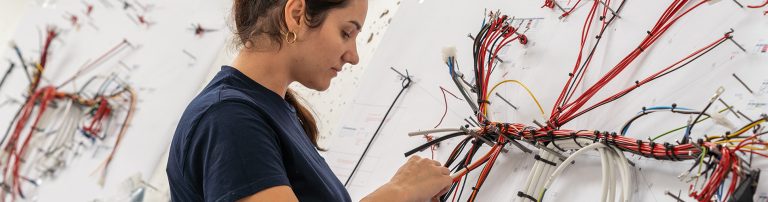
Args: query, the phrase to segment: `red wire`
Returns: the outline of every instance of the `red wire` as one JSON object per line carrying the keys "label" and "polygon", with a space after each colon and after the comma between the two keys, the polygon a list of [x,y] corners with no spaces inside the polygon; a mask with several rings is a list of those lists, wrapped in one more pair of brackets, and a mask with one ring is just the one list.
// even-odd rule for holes
{"label": "red wire", "polygon": [[646,49],[652,44],[676,22],[691,11],[704,3],[705,1],[700,2],[676,16],[674,14],[680,11],[687,1],[683,1],[677,0],[671,4],[660,18],[648,36],[643,40],[638,48],[633,50],[632,52],[623,59],[599,80],[574,101],[565,105],[563,108],[567,108],[564,113],[553,114],[551,122],[558,120],[557,126],[564,124],[566,119],[574,114],[585,105],[587,101],[628,66],[633,61]]}
{"label": "red wire", "polygon": [[746,7],[751,8],[760,8],[765,6],[768,5],[768,0],[767,0],[763,3],[758,5],[749,5]]}

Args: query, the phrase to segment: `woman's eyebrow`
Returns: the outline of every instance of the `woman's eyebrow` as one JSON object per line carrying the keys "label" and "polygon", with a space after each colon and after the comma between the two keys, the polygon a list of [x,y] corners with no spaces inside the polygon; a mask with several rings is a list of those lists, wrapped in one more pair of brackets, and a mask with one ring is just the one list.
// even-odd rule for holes
{"label": "woman's eyebrow", "polygon": [[354,24],[357,30],[360,31],[361,29],[361,24],[359,22],[352,20],[351,20],[347,22]]}

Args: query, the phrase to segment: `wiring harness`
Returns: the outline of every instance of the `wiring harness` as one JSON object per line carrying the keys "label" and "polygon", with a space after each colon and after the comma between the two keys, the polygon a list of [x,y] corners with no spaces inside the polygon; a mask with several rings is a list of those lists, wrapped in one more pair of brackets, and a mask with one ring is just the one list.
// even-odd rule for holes
{"label": "wiring harness", "polygon": [[58,86],[46,83],[47,79],[42,79],[47,68],[54,39],[59,36],[59,31],[53,27],[49,27],[46,32],[46,37],[41,46],[40,58],[32,63],[33,68],[29,69],[20,49],[14,43],[14,48],[25,71],[30,81],[25,99],[0,142],[0,168],[2,172],[2,180],[0,184],[0,201],[4,201],[9,197],[12,202],[18,197],[26,200],[33,189],[41,184],[45,178],[53,178],[75,158],[90,150],[96,152],[103,146],[111,150],[95,172],[99,172],[98,183],[103,185],[108,169],[132,120],[137,105],[137,94],[131,86],[114,73],[107,76],[98,75],[90,78],[83,86],[73,92],[63,90],[65,85],[77,79],[121,50],[132,46],[124,40],[97,59],[81,68],[76,74]]}
{"label": "wiring harness", "polygon": [[[574,162],[575,157],[596,149],[602,161],[602,190],[601,201],[632,201],[634,163],[626,158],[625,153],[664,161],[690,161],[694,164],[678,177],[689,184],[688,196],[698,201],[725,200],[738,201],[751,198],[754,194],[760,170],[751,168],[752,156],[768,157],[768,145],[759,138],[768,132],[762,132],[762,124],[768,121],[767,115],[738,128],[718,114],[730,110],[732,106],[715,113],[706,111],[725,89],[720,88],[701,111],[675,105],[646,107],[634,117],[627,121],[618,133],[593,130],[573,130],[561,128],[567,123],[595,109],[622,98],[636,89],[686,66],[732,38],[733,29],[671,64],[619,91],[596,101],[592,98],[645,53],[674,25],[682,18],[708,1],[673,0],[638,45],[582,93],[576,93],[580,85],[584,85],[584,78],[602,36],[621,11],[625,1],[593,1],[583,25],[576,62],[548,117],[538,100],[526,85],[516,80],[505,80],[489,86],[492,74],[499,60],[499,51],[515,40],[525,46],[528,42],[527,36],[511,25],[510,18],[497,12],[490,12],[473,41],[473,82],[467,82],[459,67],[454,50],[444,51],[444,59],[453,82],[474,113],[476,126],[465,125],[459,128],[441,128],[409,133],[410,136],[451,132],[446,135],[430,138],[427,143],[406,152],[405,157],[430,148],[442,141],[453,138],[461,138],[443,165],[452,171],[453,183],[447,193],[440,197],[441,201],[454,200],[463,196],[469,174],[479,169],[477,178],[467,196],[468,201],[475,201],[495,163],[508,144],[534,155],[535,162],[527,178],[523,190],[517,191],[518,201],[543,201],[548,190],[565,169]],[[518,123],[494,122],[489,113],[490,96],[498,86],[506,83],[515,84],[525,89],[536,105],[544,124],[534,120],[535,126]],[[696,117],[683,126],[645,140],[626,136],[632,124],[649,113],[668,112]],[[733,130],[720,135],[696,136],[701,138],[693,140],[695,124],[710,119]],[[561,8],[556,1],[547,0],[543,7],[563,9],[562,18],[568,17],[578,6],[580,0],[568,10]],[[684,129],[682,141],[671,142],[655,142],[658,138]],[[588,52],[586,45],[596,19],[599,24],[595,43]],[[483,145],[490,147],[484,154],[480,152]],[[527,145],[531,145],[539,151],[530,150]]]}

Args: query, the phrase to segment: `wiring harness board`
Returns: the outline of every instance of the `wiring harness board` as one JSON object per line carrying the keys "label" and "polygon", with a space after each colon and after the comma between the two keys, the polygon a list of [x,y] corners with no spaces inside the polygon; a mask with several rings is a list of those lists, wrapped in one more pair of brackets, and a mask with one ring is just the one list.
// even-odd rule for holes
{"label": "wiring harness board", "polygon": [[[449,192],[439,198],[444,201],[768,201],[762,169],[768,168],[768,142],[764,142],[768,117],[768,56],[761,48],[767,38],[765,7],[762,2],[677,0],[661,2],[644,2],[615,0],[522,2],[498,1],[465,2],[456,1],[405,3],[394,20],[360,88],[368,89],[356,98],[326,157],[339,177],[351,181],[347,186],[355,199],[382,182],[406,159],[396,154],[425,156],[441,162],[452,171],[453,183]],[[377,99],[394,91],[407,79],[410,86],[401,99],[391,103]],[[381,114],[390,105],[386,118],[379,123],[369,118]],[[408,75],[393,72],[391,67],[409,69]],[[377,136],[371,136],[371,125],[378,125]],[[409,44],[393,42],[408,38]]]}

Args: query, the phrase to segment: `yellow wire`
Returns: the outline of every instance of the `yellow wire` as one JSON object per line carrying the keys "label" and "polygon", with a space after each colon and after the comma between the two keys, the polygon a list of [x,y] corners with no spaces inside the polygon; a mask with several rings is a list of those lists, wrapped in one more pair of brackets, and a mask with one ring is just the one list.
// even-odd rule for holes
{"label": "yellow wire", "polygon": [[[516,80],[504,80],[494,85],[491,89],[486,95],[485,97],[487,98],[494,92],[496,88],[502,84],[511,82],[517,84],[525,89],[529,95],[533,100],[535,102],[541,113],[542,117],[546,120],[546,116],[544,111],[538,100],[535,96],[527,86],[521,82]],[[485,109],[483,113],[487,116],[487,103],[483,103],[484,109]]]}
{"label": "yellow wire", "polygon": [[[729,138],[735,137],[744,133],[748,131],[758,125],[766,121],[765,119],[761,119],[761,120],[755,122],[751,124],[746,127],[744,127],[741,129],[727,136]],[[708,141],[717,138],[722,138],[722,136],[707,136],[706,138]]]}
{"label": "yellow wire", "polygon": [[[768,150],[768,148],[763,148],[751,146],[742,146],[741,148],[749,150],[758,151],[764,151]],[[729,148],[733,148],[736,146],[729,146]]]}

